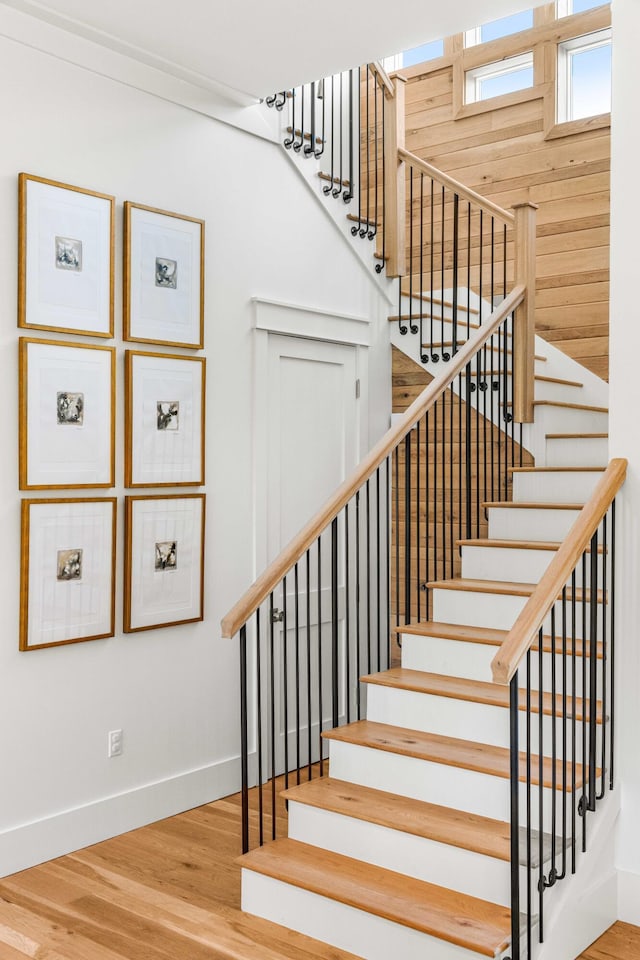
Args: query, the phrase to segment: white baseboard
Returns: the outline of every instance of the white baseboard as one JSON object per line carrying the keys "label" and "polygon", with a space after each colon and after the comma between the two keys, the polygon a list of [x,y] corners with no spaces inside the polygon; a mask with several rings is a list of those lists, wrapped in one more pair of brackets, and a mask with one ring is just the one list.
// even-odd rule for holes
{"label": "white baseboard", "polygon": [[240,788],[240,759],[235,757],[152,783],[35,821],[0,832],[0,876],[6,876],[120,834],[234,793]]}
{"label": "white baseboard", "polygon": [[640,874],[622,870],[618,870],[618,919],[632,924],[640,926]]}

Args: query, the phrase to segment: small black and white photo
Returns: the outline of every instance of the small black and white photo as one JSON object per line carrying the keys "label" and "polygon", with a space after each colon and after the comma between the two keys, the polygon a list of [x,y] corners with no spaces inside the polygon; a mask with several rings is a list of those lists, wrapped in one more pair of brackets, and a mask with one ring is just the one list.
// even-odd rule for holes
{"label": "small black and white photo", "polygon": [[170,289],[177,289],[177,261],[172,259],[162,258],[157,257],[155,261],[155,286]]}
{"label": "small black and white photo", "polygon": [[63,391],[57,393],[57,424],[64,425],[82,426],[84,419],[84,394],[80,392],[73,392]]}
{"label": "small black and white photo", "polygon": [[163,541],[155,544],[155,571],[175,570],[177,567],[177,541]]}
{"label": "small black and white photo", "polygon": [[157,430],[162,431],[177,431],[179,428],[179,401],[157,401],[156,407],[157,411]]}
{"label": "small black and white photo", "polygon": [[77,581],[82,579],[82,566],[83,550],[77,549],[62,550],[57,552],[57,581]]}
{"label": "small black and white photo", "polygon": [[65,237],[55,236],[55,264],[58,269],[78,272],[82,272],[82,241]]}

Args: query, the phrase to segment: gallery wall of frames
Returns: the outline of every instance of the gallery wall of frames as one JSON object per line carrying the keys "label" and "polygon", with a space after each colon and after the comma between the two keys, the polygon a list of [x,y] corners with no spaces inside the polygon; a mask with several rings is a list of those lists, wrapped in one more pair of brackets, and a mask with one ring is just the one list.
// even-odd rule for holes
{"label": "gallery wall of frames", "polygon": [[[116,347],[85,339],[114,339],[114,261],[116,230],[115,197],[21,172],[18,179],[19,230],[18,326],[30,335],[19,336],[19,489],[40,494],[21,499],[21,559],[20,650],[25,651],[115,636],[115,583],[118,558],[121,554],[124,570],[123,630],[127,633],[203,620],[205,493],[194,491],[205,483],[204,230],[203,220],[131,202],[124,203],[124,246],[123,339],[145,347],[124,350],[124,456],[116,455],[116,372],[119,366]],[[137,492],[124,497],[124,551],[116,548],[118,498],[102,495],[116,484],[116,462],[124,464],[124,486]]]}

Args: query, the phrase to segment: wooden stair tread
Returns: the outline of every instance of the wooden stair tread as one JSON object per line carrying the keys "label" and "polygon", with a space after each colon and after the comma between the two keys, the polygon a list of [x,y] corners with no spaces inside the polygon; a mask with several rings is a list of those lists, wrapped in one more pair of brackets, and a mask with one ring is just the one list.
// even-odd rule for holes
{"label": "wooden stair tread", "polygon": [[507,947],[510,940],[510,912],[507,908],[331,852],[289,839],[280,839],[265,845],[247,854],[239,860],[242,867],[295,886],[457,945],[485,956],[496,957]]}
{"label": "wooden stair tread", "polygon": [[608,408],[594,405],[566,402],[546,400],[540,400],[533,403],[534,406],[548,406],[559,407],[565,409],[577,409],[608,414]]}
{"label": "wooden stair tread", "polygon": [[[525,597],[530,597],[539,584],[531,583],[463,578],[459,577],[438,581],[427,582],[427,589],[437,589]],[[577,588],[575,592],[576,602],[580,603],[583,599],[583,592],[581,588]],[[572,589],[566,588],[566,601],[574,599]],[[591,593],[588,588],[584,595],[585,603],[590,601]],[[603,592],[598,589],[597,602],[602,604]],[[563,594],[561,590],[558,595],[559,600]]]}
{"label": "wooden stair tread", "polygon": [[[510,705],[510,691],[507,685],[429,673],[421,671],[396,667],[385,671],[361,677],[362,682],[397,689],[461,700],[508,709]],[[553,716],[554,700],[550,692],[544,692],[542,702],[543,715]],[[539,690],[530,690],[531,711],[537,714],[539,710]],[[561,694],[555,694],[555,716],[562,716],[563,699]],[[519,709],[526,712],[526,689],[522,688],[519,692]],[[582,698],[578,698],[576,705],[576,721],[583,722]],[[596,722],[602,723],[602,703],[597,701]],[[567,716],[573,717],[572,703],[568,703]]]}
{"label": "wooden stair tread", "polygon": [[[561,545],[561,541],[508,540],[484,538],[473,538],[456,540],[456,546],[460,547],[465,546],[489,548],[515,549],[557,551]],[[604,551],[604,547],[601,543],[598,547],[598,553],[602,554]],[[586,552],[590,552],[590,546],[588,546]]]}
{"label": "wooden stair tread", "polygon": [[521,501],[488,501],[482,503],[483,508],[530,509],[582,510],[585,503],[556,503]]}
{"label": "wooden stair tread", "polygon": [[508,473],[565,473],[588,472],[603,472],[606,468],[602,466],[546,466],[542,467],[528,466],[508,467]]}
{"label": "wooden stair tread", "polygon": [[378,227],[379,223],[374,220],[369,220],[365,217],[361,217],[356,214],[349,213],[345,216],[349,221],[369,226]]}
{"label": "wooden stair tread", "polygon": [[[472,625],[462,625],[452,624],[435,621],[423,621],[418,623],[408,624],[394,628],[395,633],[428,637],[441,638],[447,640],[482,644],[495,647],[500,647],[509,635],[509,631]],[[553,645],[551,636],[543,635],[543,652],[551,653]],[[581,638],[575,638],[576,656],[583,656],[583,642]],[[562,650],[562,637],[556,637],[555,649],[559,654]],[[602,660],[603,654],[602,643],[598,643],[597,652],[597,658]],[[572,655],[572,639],[567,637],[567,654]],[[538,643],[537,638],[530,649],[538,651]],[[587,658],[589,653],[587,648]]]}
{"label": "wooden stair tread", "polygon": [[323,172],[318,172],[318,177],[321,179],[348,187],[350,186],[350,181],[347,179],[340,180],[340,178],[336,176],[332,177],[331,174]]}
{"label": "wooden stair tread", "polygon": [[[445,317],[432,313],[416,312],[418,313],[396,315],[392,315],[388,317],[389,322],[405,322],[434,319],[436,321],[450,324],[454,322],[453,318]],[[456,319],[455,323],[466,326],[472,329],[480,329],[480,325],[476,323],[465,320]]]}
{"label": "wooden stair tread", "polygon": [[[408,298],[418,299],[438,305],[453,308],[453,302],[432,296],[423,292],[419,293],[414,291],[410,291],[405,288],[401,288],[401,295]],[[460,312],[479,315],[479,310],[476,308],[469,307],[459,302],[456,309]]]}
{"label": "wooden stair tread", "polygon": [[[453,341],[440,341],[436,344],[422,343],[422,349],[432,349],[437,350],[443,347],[453,347]],[[484,345],[487,349],[494,350],[498,350],[502,348],[497,345],[493,347],[489,341]],[[547,358],[541,355],[534,354],[534,359],[543,362],[547,362]],[[459,348],[465,345],[467,341],[465,340],[457,340],[455,345]],[[506,351],[508,355],[512,355],[512,350],[510,349]]]}
{"label": "wooden stair tread", "polygon": [[[423,801],[328,777],[322,777],[306,782],[282,792],[281,796],[288,801],[299,803],[378,825],[404,833],[467,850],[507,862],[511,856],[509,823],[468,812]],[[520,827],[520,859],[523,866],[527,864],[527,828]],[[531,855],[533,867],[539,865],[539,833],[533,830]],[[545,862],[550,857],[552,834],[544,834],[543,838]],[[556,845],[559,850],[562,846],[562,840],[557,838]]]}
{"label": "wooden stair tread", "polygon": [[583,432],[581,433],[551,433],[545,434],[545,439],[608,439],[608,433],[589,433]]}
{"label": "wooden stair tread", "polygon": [[[507,780],[510,780],[510,750],[507,748],[389,725],[366,720],[361,720],[322,733],[323,738],[332,741],[341,742],[450,766],[458,767]],[[543,757],[543,786],[551,788],[553,783],[553,763],[549,757]],[[539,757],[531,753],[531,784],[539,785]],[[526,783],[527,771],[526,752],[519,753],[519,780]],[[556,759],[555,768],[556,789],[562,789],[562,762]],[[582,764],[576,763],[576,788],[582,787]],[[571,763],[566,762],[566,770],[569,792],[572,784]],[[597,777],[602,772],[598,768]]]}

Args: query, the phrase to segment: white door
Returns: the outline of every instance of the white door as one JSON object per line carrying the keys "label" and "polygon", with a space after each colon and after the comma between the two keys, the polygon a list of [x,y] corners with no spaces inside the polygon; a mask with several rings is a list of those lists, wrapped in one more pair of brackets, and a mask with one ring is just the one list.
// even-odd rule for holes
{"label": "white door", "polygon": [[[266,524],[268,561],[272,560],[329,497],[359,461],[359,417],[357,347],[288,336],[270,335],[268,353],[268,408]],[[331,541],[329,532],[322,537],[320,556],[315,543],[309,553],[309,586],[307,590],[307,557],[303,557],[295,571],[286,578],[286,666],[284,619],[279,619],[274,626],[274,643],[277,667],[274,687],[276,728],[275,763],[279,773],[309,759],[320,759],[320,730],[332,727]],[[344,564],[341,557],[338,564],[339,659],[344,663]],[[343,715],[347,690],[340,688],[339,716]],[[273,600],[282,618],[283,594],[280,590]],[[321,578],[320,591],[317,578],[319,558]],[[318,620],[321,625],[321,643],[318,639]],[[289,730],[285,745],[284,728]]]}

